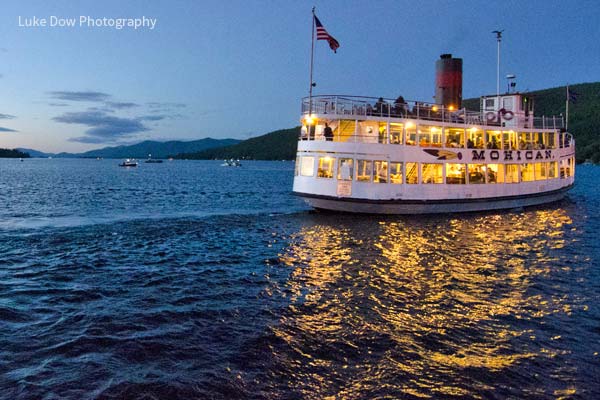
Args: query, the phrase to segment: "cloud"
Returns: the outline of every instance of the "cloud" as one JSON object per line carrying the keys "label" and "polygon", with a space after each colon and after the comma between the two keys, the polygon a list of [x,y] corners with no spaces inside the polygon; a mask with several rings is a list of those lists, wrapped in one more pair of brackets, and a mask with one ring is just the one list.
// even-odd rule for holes
{"label": "cloud", "polygon": [[86,136],[77,138],[69,139],[72,141],[76,141],[84,143],[93,143],[114,142],[119,140],[120,138],[129,136],[136,133],[150,130],[142,122],[141,118],[123,118],[110,115],[102,111],[85,111],[81,112],[68,112],[53,118],[53,121],[70,124],[78,124],[90,127],[85,132]]}
{"label": "cloud", "polygon": [[67,103],[49,102],[51,103],[48,103],[49,106],[58,107],[70,106],[69,105],[68,103]]}
{"label": "cloud", "polygon": [[170,108],[168,109],[177,108],[182,108],[186,107],[186,104],[182,103],[170,102],[149,102],[145,104],[150,108],[155,108],[153,109],[160,108]]}
{"label": "cloud", "polygon": [[47,92],[52,98],[60,100],[73,101],[77,101],[100,102],[107,101],[111,96],[108,94],[102,92],[92,91],[51,91]]}
{"label": "cloud", "polygon": [[11,128],[0,127],[0,132],[18,132],[17,130],[9,129]]}
{"label": "cloud", "polygon": [[107,107],[109,107],[115,109],[125,109],[130,108],[139,107],[139,104],[131,102],[114,102],[110,101],[105,103]]}
{"label": "cloud", "polygon": [[12,119],[16,118],[15,116],[7,114],[4,114],[0,113],[0,119]]}
{"label": "cloud", "polygon": [[170,118],[169,116],[165,115],[145,115],[147,116],[142,116],[138,118],[139,120],[146,121],[158,121],[162,120],[166,118]]}

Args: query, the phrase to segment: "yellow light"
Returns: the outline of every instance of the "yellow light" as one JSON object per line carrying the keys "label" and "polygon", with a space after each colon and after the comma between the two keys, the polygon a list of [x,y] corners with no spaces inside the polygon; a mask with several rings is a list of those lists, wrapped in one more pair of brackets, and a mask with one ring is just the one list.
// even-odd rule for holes
{"label": "yellow light", "polygon": [[311,115],[307,115],[304,120],[307,125],[313,125],[315,121],[315,118]]}
{"label": "yellow light", "polygon": [[414,123],[409,121],[409,122],[406,123],[406,128],[411,128],[415,127],[415,124]]}
{"label": "yellow light", "polygon": [[455,107],[452,105],[451,105],[448,107],[449,111],[454,111]]}
{"label": "yellow light", "polygon": [[437,106],[433,106],[432,109],[432,111],[436,112],[437,110],[438,112],[438,107]]}

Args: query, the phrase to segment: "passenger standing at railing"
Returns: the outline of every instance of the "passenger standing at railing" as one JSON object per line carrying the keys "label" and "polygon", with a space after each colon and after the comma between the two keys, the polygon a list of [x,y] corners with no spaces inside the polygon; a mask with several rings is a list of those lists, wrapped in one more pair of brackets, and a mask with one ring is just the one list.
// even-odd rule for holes
{"label": "passenger standing at railing", "polygon": [[406,103],[403,97],[404,96],[400,96],[395,100],[394,105],[394,112],[396,116],[400,116],[401,117],[405,115],[406,115],[407,104]]}
{"label": "passenger standing at railing", "polygon": [[384,101],[382,97],[380,97],[375,104],[375,114],[380,116],[383,114],[384,110]]}
{"label": "passenger standing at railing", "polygon": [[324,134],[326,141],[333,141],[334,136],[331,127],[329,127],[327,123],[325,123]]}

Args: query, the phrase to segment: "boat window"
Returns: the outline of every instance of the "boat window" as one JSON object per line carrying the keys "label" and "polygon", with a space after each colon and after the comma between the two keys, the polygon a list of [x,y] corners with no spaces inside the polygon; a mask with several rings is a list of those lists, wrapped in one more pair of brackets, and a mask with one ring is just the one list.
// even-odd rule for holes
{"label": "boat window", "polygon": [[353,159],[349,158],[340,158],[338,161],[338,169],[337,180],[353,180]]}
{"label": "boat window", "polygon": [[452,128],[445,128],[446,140],[446,147],[460,148],[464,148],[465,138],[465,133],[464,129]]}
{"label": "boat window", "polygon": [[485,184],[485,164],[468,164],[468,168],[469,184]]}
{"label": "boat window", "polygon": [[526,163],[521,165],[521,181],[524,182],[533,181],[534,179],[534,171],[533,164],[531,163]]}
{"label": "boat window", "polygon": [[518,144],[517,136],[516,132],[512,131],[504,131],[502,135],[503,137],[503,149],[508,150],[516,150],[518,149],[517,142]]}
{"label": "boat window", "polygon": [[557,178],[558,176],[558,165],[556,161],[553,161],[548,163],[548,178],[550,179]]}
{"label": "boat window", "polygon": [[379,132],[378,142],[381,143],[387,143],[387,123],[383,122],[379,122],[378,132]]}
{"label": "boat window", "polygon": [[519,165],[517,164],[505,164],[504,167],[505,179],[505,183],[519,183]]}
{"label": "boat window", "polygon": [[371,178],[372,168],[372,161],[370,160],[357,160],[357,181],[366,182],[370,182]]}
{"label": "boat window", "polygon": [[403,124],[401,123],[390,123],[390,143],[395,144],[402,144],[403,142],[402,138],[403,136]]}
{"label": "boat window", "polygon": [[480,149],[484,148],[484,132],[481,130],[473,127],[467,130],[467,148],[480,148]]}
{"label": "boat window", "polygon": [[546,148],[546,144],[544,140],[544,133],[542,132],[534,132],[536,133],[532,133],[532,138],[533,148],[536,149],[544,149]]}
{"label": "boat window", "polygon": [[307,140],[308,138],[308,129],[306,125],[302,125],[301,130],[301,140]]}
{"label": "boat window", "polygon": [[319,124],[315,125],[315,138],[317,138],[319,140],[325,140],[324,133],[324,124]]}
{"label": "boat window", "polygon": [[518,135],[519,139],[519,143],[518,145],[520,150],[529,150],[533,149],[533,147],[532,134],[528,132],[520,132]]}
{"label": "boat window", "polygon": [[393,184],[402,184],[403,180],[402,166],[403,162],[390,162],[390,182]]}
{"label": "boat window", "polygon": [[441,147],[442,139],[441,141],[442,132],[442,128],[437,126],[419,125],[418,128],[418,132],[419,134],[418,139],[420,146],[425,147]]}
{"label": "boat window", "polygon": [[355,132],[356,122],[355,120],[339,120],[334,126],[334,122],[331,123],[331,127],[333,131],[335,140],[338,141],[345,142],[354,136]]}
{"label": "boat window", "polygon": [[546,148],[550,149],[554,149],[556,148],[555,133],[556,132],[546,132],[545,135],[545,140]]}
{"label": "boat window", "polygon": [[310,156],[304,156],[302,157],[301,158],[301,165],[300,169],[302,177],[303,176],[308,176],[312,177],[314,174],[314,157]]}
{"label": "boat window", "polygon": [[562,178],[566,178],[571,176],[572,174],[572,158],[568,158],[570,159],[564,159],[560,161],[560,177]]}
{"label": "boat window", "polygon": [[494,183],[503,182],[500,176],[500,169],[498,164],[488,164],[486,165],[487,177],[487,183],[496,184]]}
{"label": "boat window", "polygon": [[408,122],[405,127],[406,133],[406,142],[404,142],[408,145],[416,145],[417,141],[417,136],[416,125],[412,122]]}
{"label": "boat window", "polygon": [[377,160],[379,161],[374,161],[374,172],[373,181],[376,183],[387,183],[388,181],[388,162],[386,161],[381,161]]}
{"label": "boat window", "polygon": [[493,98],[489,98],[491,99],[485,99],[485,109],[488,110],[493,110],[495,106],[495,99]]}
{"label": "boat window", "polygon": [[450,163],[446,165],[446,184],[466,184],[466,164],[456,164]]}
{"label": "boat window", "polygon": [[327,156],[325,157],[319,157],[319,162],[317,176],[323,178],[333,178],[333,174],[334,164],[335,159],[331,157]]}
{"label": "boat window", "polygon": [[486,147],[489,149],[501,149],[502,147],[502,137],[501,132],[497,130],[492,130],[494,131],[486,131],[486,135],[487,141]]}
{"label": "boat window", "polygon": [[427,184],[434,184],[443,183],[443,164],[431,163],[421,163],[421,175],[422,183]]}
{"label": "boat window", "polygon": [[[491,183],[503,183],[507,180],[504,177],[504,172],[505,166],[502,164],[488,164],[488,182]],[[492,182],[492,178],[491,177],[492,173],[496,173],[496,178],[495,182]]]}
{"label": "boat window", "polygon": [[512,111],[513,109],[513,98],[511,97],[505,97],[507,98],[503,98],[503,107],[504,109]]}
{"label": "boat window", "polygon": [[547,169],[547,163],[543,162],[545,163],[535,163],[534,166],[535,179],[538,180],[544,180],[548,178]]}
{"label": "boat window", "polygon": [[294,175],[297,176],[299,175],[299,171],[301,159],[298,155],[296,158],[296,159],[294,167]]}
{"label": "boat window", "polygon": [[406,163],[406,183],[409,184],[417,184],[418,182],[418,163]]}

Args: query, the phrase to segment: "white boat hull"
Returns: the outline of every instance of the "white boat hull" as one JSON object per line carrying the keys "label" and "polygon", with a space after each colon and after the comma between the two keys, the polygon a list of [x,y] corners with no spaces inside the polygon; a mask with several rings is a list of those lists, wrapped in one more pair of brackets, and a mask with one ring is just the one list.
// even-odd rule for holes
{"label": "white boat hull", "polygon": [[561,189],[549,192],[522,196],[513,196],[502,198],[495,198],[433,201],[429,200],[375,200],[348,198],[340,198],[307,194],[294,192],[294,194],[302,198],[312,207],[317,209],[341,212],[372,214],[425,214],[471,212],[518,208],[544,204],[562,200],[572,185]]}

